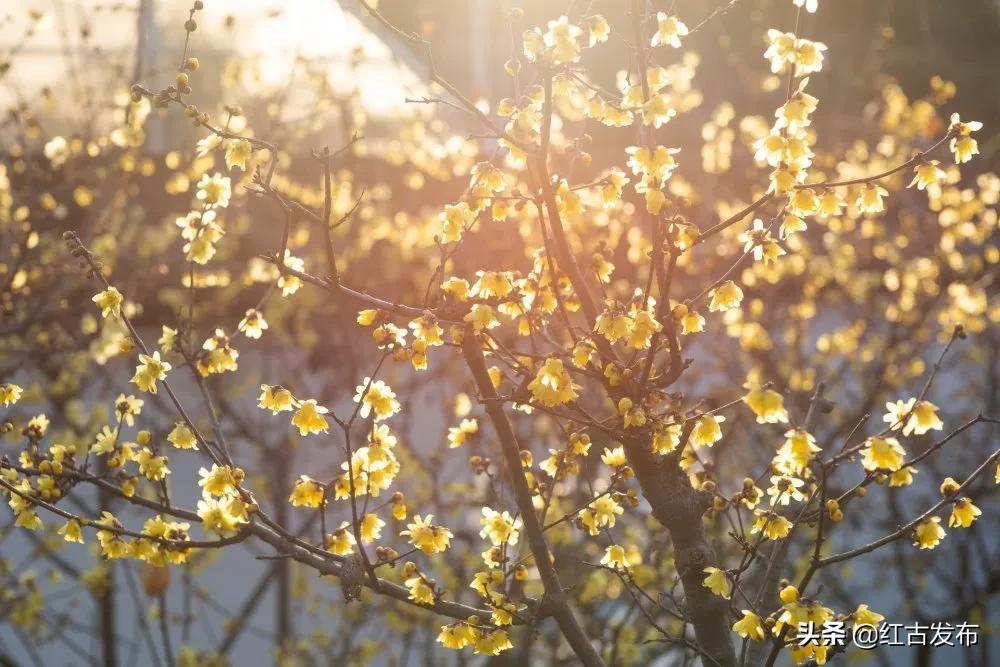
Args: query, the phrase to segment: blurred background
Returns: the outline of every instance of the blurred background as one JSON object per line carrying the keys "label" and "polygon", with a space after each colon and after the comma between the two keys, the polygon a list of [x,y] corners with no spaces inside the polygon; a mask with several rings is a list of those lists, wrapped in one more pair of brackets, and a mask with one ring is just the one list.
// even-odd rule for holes
{"label": "blurred background", "polygon": [[[33,387],[28,397],[82,441],[107,415],[111,397],[126,386],[130,370],[114,353],[122,333],[101,329],[89,312],[92,290],[72,263],[58,262],[60,232],[75,228],[105,259],[131,300],[144,304],[135,319],[152,340],[185,302],[173,220],[186,211],[197,175],[220,165],[193,158],[198,134],[180,113],[151,112],[139,139],[123,135],[128,86],[137,81],[156,91],[172,82],[183,50],[188,3],[173,1],[28,0],[0,5],[0,150],[13,191],[27,194],[42,241],[26,242],[48,266],[25,279],[34,290],[0,294],[0,377]],[[191,51],[200,58],[198,105],[221,117],[242,106],[230,123],[283,146],[278,187],[316,205],[320,190],[312,149],[343,146],[359,130],[365,137],[338,174],[337,209],[345,212],[363,191],[360,224],[345,231],[345,271],[363,272],[366,290],[404,301],[419,299],[436,252],[427,220],[464,190],[468,168],[496,145],[469,139],[479,128],[449,108],[405,101],[435,94],[422,53],[369,18],[355,0],[206,0]],[[223,656],[235,664],[268,664],[279,643],[285,664],[466,664],[477,660],[434,647],[434,622],[382,602],[344,607],[337,587],[284,561],[272,564],[258,545],[203,558],[171,584],[164,609],[143,593],[138,569],[127,563],[104,568],[86,547],[52,548],[53,536],[25,535],[0,516],[0,571],[9,597],[0,599],[0,661],[41,665],[99,664],[98,614],[112,613],[120,664],[161,664],[156,614],[168,613],[176,640],[210,652],[186,654],[192,666]],[[821,101],[815,124],[826,149],[835,154],[878,139],[885,87],[896,82],[908,100],[937,96],[952,83],[956,93],[943,96],[944,111],[984,122],[976,173],[997,168],[1000,151],[1000,3],[996,0],[820,0],[821,12],[804,16],[798,33],[827,43],[827,65],[809,88]],[[321,447],[293,444],[284,425],[269,422],[255,408],[256,379],[296,382],[330,405],[346,405],[344,391],[367,373],[364,334],[339,328],[352,309],[305,290],[293,307],[282,301],[266,317],[286,329],[239,358],[248,379],[217,379],[234,439],[274,515],[296,524],[285,501],[291,480],[303,471],[334,469]],[[762,58],[767,28],[791,30],[795,15],[789,0],[656,0],[650,7],[675,12],[691,26],[723,8],[709,26],[685,41],[685,65],[696,81],[683,92],[692,111],[670,121],[665,140],[691,156],[678,173],[704,201],[691,201],[693,209],[714,216],[713,198],[738,201],[767,179],[747,155],[734,152],[731,170],[703,157],[708,117],[730,102],[736,115],[772,117],[776,83]],[[865,590],[872,607],[893,620],[974,620],[984,625],[982,644],[973,651],[897,650],[852,656],[878,665],[988,665],[1000,660],[996,628],[1000,577],[996,516],[973,537],[947,544],[951,554],[934,577],[915,559],[912,582],[885,581],[878,560],[827,583],[829,594],[849,601]],[[512,5],[524,8],[524,28],[558,17],[603,13],[614,26],[628,24],[621,0],[381,0],[378,7],[391,22],[432,42],[437,69],[486,110],[513,93],[503,69],[521,35],[508,18]],[[235,322],[260,296],[272,275],[253,263],[256,253],[273,250],[281,229],[278,211],[240,204],[227,214],[228,247],[197,278],[203,335],[221,318]],[[398,371],[391,383],[406,403],[403,432],[414,442],[441,442],[456,416],[455,394],[468,389],[444,362],[431,378]],[[486,490],[440,448],[415,446],[405,455],[416,470],[404,491],[420,502],[468,514]],[[965,360],[978,374],[944,373],[941,388],[997,402],[997,335],[987,324],[982,355]],[[610,42],[588,66],[594,79],[613,89],[618,71],[631,64],[628,37]],[[608,128],[587,126],[595,170],[623,162],[623,139]],[[613,606],[594,603],[585,609],[597,631],[626,637],[636,620]],[[451,524],[473,558],[449,578],[450,590],[464,590],[475,566],[478,526]],[[472,255],[502,264],[516,246],[508,234],[487,230]],[[844,416],[872,401],[863,369],[844,375]],[[79,143],[63,172],[42,169],[48,139],[57,135]],[[684,658],[656,646],[616,656],[619,664],[684,665]],[[920,380],[900,355],[880,368],[895,387]],[[578,573],[586,582],[582,605],[617,582]],[[713,377],[742,383],[742,372],[714,367],[697,381],[707,387]],[[197,460],[177,460],[173,479],[197,479]],[[9,602],[39,596],[37,614],[17,615]],[[488,661],[493,664],[529,664],[531,641],[524,653]],[[807,394],[813,379],[800,377],[787,387]],[[573,534],[567,532],[556,548],[573,553]],[[628,231],[620,231],[619,256],[630,252]],[[197,489],[191,484],[178,501],[195,503]],[[886,511],[881,527],[892,526],[900,507]],[[399,636],[387,638],[376,608]],[[81,493],[80,506],[93,508],[100,500]],[[149,409],[165,430],[172,416]],[[183,396],[195,397],[197,387],[180,385]],[[990,444],[970,437],[969,450]],[[888,560],[913,558],[908,548]],[[308,246],[304,232],[292,246]]]}

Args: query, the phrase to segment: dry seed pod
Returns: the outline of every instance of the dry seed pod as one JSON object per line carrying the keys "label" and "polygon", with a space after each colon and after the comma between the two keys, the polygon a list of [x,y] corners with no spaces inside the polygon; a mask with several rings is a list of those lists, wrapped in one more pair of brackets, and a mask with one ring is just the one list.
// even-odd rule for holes
{"label": "dry seed pod", "polygon": [[151,597],[158,597],[166,592],[169,586],[171,577],[169,568],[165,566],[157,566],[147,562],[143,564],[141,572],[141,580],[143,589],[146,594]]}

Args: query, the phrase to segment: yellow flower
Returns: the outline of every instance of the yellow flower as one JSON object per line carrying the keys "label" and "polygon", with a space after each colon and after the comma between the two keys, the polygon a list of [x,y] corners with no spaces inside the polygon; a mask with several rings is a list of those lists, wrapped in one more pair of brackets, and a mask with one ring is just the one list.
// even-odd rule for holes
{"label": "yellow flower", "polygon": [[660,145],[654,148],[630,146],[626,148],[626,152],[629,156],[627,163],[635,175],[644,177],[636,186],[636,191],[642,193],[661,187],[671,175],[678,165],[673,156],[680,152],[680,148],[668,148]]}
{"label": "yellow flower", "polygon": [[[298,276],[282,272],[277,281],[278,287],[282,289],[282,296],[289,296],[295,293],[300,289],[302,282]],[[303,271],[305,267],[304,260],[294,256],[286,249],[284,254],[283,265],[289,269],[299,272]]]}
{"label": "yellow flower", "polygon": [[603,43],[608,40],[610,33],[610,25],[604,16],[599,14],[590,16],[586,20],[586,25],[589,36],[589,42],[588,46],[592,47],[599,43]]}
{"label": "yellow flower", "polygon": [[628,565],[626,559],[625,551],[623,547],[615,544],[606,547],[606,551],[600,562],[600,564],[616,569],[627,569]]}
{"label": "yellow flower", "polygon": [[833,191],[826,191],[820,199],[820,204],[819,213],[823,216],[835,216],[840,214],[845,205],[839,194]]}
{"label": "yellow flower", "polygon": [[573,62],[580,58],[580,40],[583,30],[577,26],[570,24],[566,16],[560,16],[558,20],[547,22],[548,30],[543,37],[544,43],[548,49],[547,53],[552,59],[555,64],[563,64]]}
{"label": "yellow flower", "polygon": [[271,410],[273,415],[277,415],[280,411],[289,411],[294,410],[295,400],[290,391],[284,387],[262,384],[258,407]]}
{"label": "yellow flower", "polygon": [[58,530],[58,534],[63,535],[64,540],[67,542],[75,542],[83,545],[84,541],[80,524],[76,519],[71,519]]}
{"label": "yellow flower", "polygon": [[411,544],[425,553],[431,555],[445,551],[448,547],[453,534],[446,527],[432,525],[433,515],[428,515],[425,519],[418,514],[414,516],[414,522],[407,524],[407,529],[400,532],[400,536],[408,536]]}
{"label": "yellow flower", "polygon": [[663,12],[657,12],[657,19],[658,26],[657,31],[652,38],[650,43],[653,48],[662,44],[667,44],[675,48],[680,48],[681,44],[680,37],[688,35],[689,31],[687,26],[674,16],[669,16]]}
{"label": "yellow flower", "polygon": [[501,652],[509,649],[513,647],[507,630],[498,629],[482,633],[476,642],[474,648],[474,652],[481,655],[497,655]]}
{"label": "yellow flower", "polygon": [[203,497],[197,504],[197,513],[205,530],[223,537],[234,535],[239,530],[240,526],[248,522],[246,507],[240,499],[232,495],[227,494],[219,497]]}
{"label": "yellow flower", "polygon": [[222,137],[216,134],[212,133],[197,142],[196,147],[196,153],[197,157],[203,157],[219,146],[223,141]]}
{"label": "yellow flower", "polygon": [[469,587],[476,591],[483,597],[490,597],[494,591],[494,588],[503,584],[504,578],[503,572],[499,570],[494,569],[487,572],[476,572]]}
{"label": "yellow flower", "polygon": [[497,297],[502,298],[508,296],[513,290],[514,286],[512,282],[510,274],[506,272],[488,271],[481,270],[476,272],[478,279],[472,286],[471,291],[472,295],[485,299]]}
{"label": "yellow flower", "polygon": [[237,360],[239,355],[237,350],[231,347],[228,335],[221,329],[217,328],[212,336],[205,340],[202,346],[203,351],[209,352],[207,356],[203,355],[198,359],[197,366],[199,372],[203,377],[212,374],[219,374],[229,371],[235,371],[239,368]]}
{"label": "yellow flower", "polygon": [[443,330],[433,316],[425,315],[410,322],[408,326],[413,332],[414,338],[428,346],[441,346],[445,343],[442,338]]}
{"label": "yellow flower", "polygon": [[860,212],[870,214],[880,213],[885,209],[883,201],[883,197],[888,196],[888,191],[884,188],[878,185],[872,184],[868,184],[864,189],[858,199],[856,204]]}
{"label": "yellow flower", "polygon": [[456,624],[442,626],[437,641],[447,648],[456,650],[460,650],[465,647],[477,641],[479,637],[478,631],[472,626],[465,623],[454,623]]}
{"label": "yellow flower", "polygon": [[667,454],[673,452],[680,443],[680,439],[682,434],[682,426],[679,424],[665,424],[659,423],[653,428],[652,439],[652,449],[655,454]]}
{"label": "yellow flower", "polygon": [[911,434],[922,435],[931,430],[939,430],[943,429],[943,423],[937,414],[938,407],[929,401],[924,400],[918,402],[915,398],[911,398],[906,401],[899,400],[886,403],[887,413],[883,416],[883,421],[889,424],[889,428],[896,430],[903,429],[903,434],[907,436]]}
{"label": "yellow flower", "polygon": [[623,446],[620,445],[612,449],[606,447],[601,457],[602,462],[611,467],[617,469],[627,464]]}
{"label": "yellow flower", "polygon": [[476,217],[476,212],[472,210],[466,202],[462,202],[456,205],[447,205],[444,210],[439,216],[441,227],[440,240],[444,243],[456,243],[460,241],[464,232],[474,221]]}
{"label": "yellow flower", "polygon": [[800,490],[804,485],[804,481],[796,477],[787,475],[772,475],[770,478],[771,485],[767,491],[772,506],[778,504],[785,506],[789,505],[792,500],[800,502],[805,500],[805,494]]}
{"label": "yellow flower", "polygon": [[138,465],[140,473],[148,479],[152,481],[161,481],[171,472],[167,465],[167,456],[155,456],[148,448],[143,448],[136,457],[136,461]]}
{"label": "yellow flower", "polygon": [[0,401],[5,407],[14,404],[19,400],[23,392],[22,388],[17,385],[9,383],[0,385]]}
{"label": "yellow flower", "polygon": [[363,543],[370,543],[381,538],[381,529],[385,526],[385,522],[375,514],[369,513],[363,516],[360,522],[359,530]]}
{"label": "yellow flower", "polygon": [[15,527],[23,528],[27,530],[35,531],[42,527],[43,523],[35,510],[31,509],[25,509],[18,512],[14,523]]}
{"label": "yellow flower", "polygon": [[106,318],[110,316],[119,317],[121,312],[121,308],[123,301],[123,295],[114,287],[108,287],[107,289],[95,295],[92,300],[98,307],[102,309],[102,317]]}
{"label": "yellow flower", "polygon": [[758,616],[750,610],[742,609],[743,618],[733,624],[732,630],[742,637],[756,641],[762,641],[765,636],[765,629]]}
{"label": "yellow flower", "polygon": [[647,126],[651,125],[655,128],[659,128],[673,118],[677,112],[670,104],[671,100],[670,96],[663,94],[654,94],[643,105],[642,110],[643,124]]}
{"label": "yellow flower", "polygon": [[293,506],[315,508],[320,507],[324,502],[326,494],[324,486],[306,475],[302,475],[296,482],[289,497],[289,501]]}
{"label": "yellow flower", "polygon": [[884,616],[870,610],[867,604],[860,604],[857,608],[853,615],[854,619],[855,625],[866,625],[877,626],[884,620]]}
{"label": "yellow flower", "polygon": [[49,424],[49,418],[44,414],[40,414],[30,419],[27,426],[28,429],[36,432],[39,437],[44,435],[48,428]]}
{"label": "yellow flower", "polygon": [[891,473],[889,477],[889,486],[894,488],[907,486],[913,483],[913,475],[919,472],[911,466],[907,466]]}
{"label": "yellow flower", "polygon": [[479,332],[485,329],[491,329],[497,327],[500,323],[493,308],[486,304],[477,303],[473,305],[469,313],[464,316],[463,321],[471,323],[475,331]]}
{"label": "yellow flower", "polygon": [[252,308],[247,310],[245,315],[238,325],[238,329],[251,339],[259,339],[263,331],[268,329],[268,324],[259,310]]}
{"label": "yellow flower", "polygon": [[928,401],[919,401],[914,405],[911,419],[902,432],[907,436],[911,432],[916,435],[922,435],[931,430],[943,430],[943,423],[937,414],[938,407]]}
{"label": "yellow flower", "polygon": [[615,527],[616,517],[624,512],[622,506],[611,497],[606,495],[595,499],[587,508],[580,513],[581,522],[591,536],[597,535],[601,527]]}
{"label": "yellow flower", "polygon": [[325,548],[333,554],[342,556],[347,555],[353,552],[353,548],[356,544],[356,540],[350,529],[348,522],[342,522],[339,528],[332,533],[328,533],[324,538]]}
{"label": "yellow flower", "polygon": [[122,537],[119,532],[123,527],[119,521],[109,512],[104,511],[100,520],[94,522],[111,530],[99,530],[96,535],[98,539],[101,549],[101,553],[109,560],[125,558],[129,553],[129,545]]}
{"label": "yellow flower", "polygon": [[744,252],[753,252],[755,261],[762,261],[766,264],[771,264],[777,261],[777,258],[785,254],[785,250],[774,240],[769,231],[764,226],[763,221],[758,218],[754,220],[753,227],[744,231],[739,235],[738,240],[744,243]]}
{"label": "yellow flower", "polygon": [[779,130],[784,129],[794,134],[811,125],[810,115],[815,111],[818,105],[818,99],[802,91],[806,79],[795,94],[786,102],[776,110],[775,115],[776,119],[775,128]]}
{"label": "yellow flower", "polygon": [[788,519],[774,512],[758,509],[754,511],[756,517],[755,522],[751,529],[751,534],[762,533],[768,540],[776,540],[786,538],[791,529],[792,523]]}
{"label": "yellow flower", "polygon": [[800,38],[796,40],[793,60],[795,64],[795,76],[802,76],[821,71],[824,59],[823,52],[827,50],[827,46],[823,43]]}
{"label": "yellow flower", "polygon": [[680,318],[682,330],[680,334],[685,335],[704,331],[705,322],[705,318],[694,310],[687,310]]}
{"label": "yellow flower", "polygon": [[215,207],[224,208],[229,205],[231,194],[231,179],[219,173],[209,176],[206,172],[197,183],[197,187],[196,198],[204,202],[206,208]]}
{"label": "yellow flower", "polygon": [[967,498],[961,498],[955,501],[948,523],[949,527],[957,527],[968,528],[983,512]]}
{"label": "yellow flower", "polygon": [[161,331],[161,336],[158,340],[158,344],[160,347],[160,351],[165,355],[173,349],[178,331],[163,324]]}
{"label": "yellow flower", "polygon": [[787,474],[801,474],[809,465],[815,454],[822,450],[817,445],[814,437],[802,428],[795,428],[784,432],[786,440],[775,456],[775,464],[779,472]]}
{"label": "yellow flower", "polygon": [[232,169],[234,166],[246,171],[246,164],[252,153],[252,147],[250,142],[245,139],[231,139],[226,142],[225,162],[228,169]]}
{"label": "yellow flower", "polygon": [[908,186],[909,187],[916,185],[919,190],[924,190],[928,187],[938,184],[941,180],[945,178],[945,172],[939,167],[940,161],[933,160],[928,162],[924,162],[918,165],[914,168],[915,176]]}
{"label": "yellow flower", "polygon": [[652,336],[656,333],[662,330],[662,325],[653,316],[648,310],[641,310],[637,311],[633,310],[631,313],[630,323],[630,330],[628,336],[627,344],[634,349],[645,349],[649,347],[651,343]]}
{"label": "yellow flower", "polygon": [[463,419],[458,427],[450,427],[448,433],[449,448],[456,448],[462,446],[468,438],[477,433],[479,428],[478,423],[475,419]]}
{"label": "yellow flower", "polygon": [[112,430],[109,426],[105,425],[98,434],[95,442],[90,448],[90,453],[101,454],[107,454],[114,451],[118,435],[117,432]]}
{"label": "yellow flower", "polygon": [[615,268],[614,264],[609,261],[603,254],[598,253],[594,253],[592,260],[592,267],[600,282],[604,284],[609,284]]}
{"label": "yellow flower", "polygon": [[796,587],[792,585],[787,585],[779,591],[779,599],[786,604],[792,604],[798,601],[799,597],[799,593]]}
{"label": "yellow flower", "polygon": [[743,292],[733,281],[727,280],[711,291],[711,300],[709,308],[710,312],[725,311],[738,308],[743,298]]}
{"label": "yellow flower", "polygon": [[789,208],[791,208],[793,213],[800,216],[807,215],[811,215],[819,211],[820,205],[820,200],[815,191],[811,188],[803,188],[800,190],[796,190],[792,198],[788,203]]}
{"label": "yellow flower", "polygon": [[464,279],[454,277],[450,277],[441,284],[441,289],[452,298],[457,301],[464,301],[468,299],[470,288],[469,283]]}
{"label": "yellow flower", "polygon": [[920,549],[932,549],[937,546],[946,534],[944,530],[940,525],[941,520],[940,517],[931,517],[920,522],[914,529],[913,540],[913,544]]}
{"label": "yellow flower", "polygon": [[392,502],[392,514],[395,519],[399,521],[405,520],[408,512],[405,502],[401,500],[398,502]]}
{"label": "yellow flower", "polygon": [[323,416],[329,412],[327,408],[323,406],[319,406],[315,399],[309,399],[300,403],[298,409],[293,416],[291,424],[299,429],[300,435],[304,436],[315,433],[327,433],[329,430],[329,425],[326,418]]}
{"label": "yellow flower", "polygon": [[960,120],[960,116],[956,113],[951,116],[951,130],[954,135],[950,143],[950,149],[954,155],[956,164],[961,164],[969,161],[973,155],[979,154],[979,148],[976,140],[971,137],[971,133],[982,129],[982,123],[977,121],[971,121],[965,124]]}
{"label": "yellow flower", "polygon": [[531,392],[534,400],[540,404],[549,407],[561,405],[574,400],[578,397],[577,391],[579,387],[573,383],[571,376],[564,368],[563,363],[560,359],[548,358],[538,370],[533,380],[528,384],[528,388]]}
{"label": "yellow flower", "polygon": [[773,193],[777,195],[785,194],[793,190],[797,184],[803,180],[806,174],[804,169],[800,169],[792,165],[787,165],[782,162],[769,176],[770,183],[768,193]]}
{"label": "yellow flower", "polygon": [[134,417],[140,414],[144,401],[135,397],[134,395],[125,396],[124,394],[119,394],[115,402],[115,411],[119,418],[126,423],[130,427],[134,425]]}
{"label": "yellow flower", "polygon": [[787,32],[783,33],[774,29],[767,30],[768,49],[764,52],[764,58],[770,60],[772,72],[776,74],[781,72],[788,63],[794,62],[796,51],[796,36],[792,33]]}
{"label": "yellow flower", "polygon": [[771,423],[788,423],[788,413],[784,406],[782,395],[771,389],[764,389],[749,383],[745,387],[751,389],[742,399],[745,404],[749,406],[754,413],[758,424]]}
{"label": "yellow flower", "polygon": [[167,373],[173,367],[165,361],[161,361],[159,351],[154,351],[151,357],[140,353],[139,358],[140,364],[137,368],[131,382],[137,385],[140,390],[155,394],[157,393],[156,381],[161,381],[165,378]]}
{"label": "yellow flower", "polygon": [[217,220],[216,210],[208,210],[203,212],[195,211],[190,212],[187,216],[178,218],[175,223],[182,228],[182,237],[188,241],[183,248],[188,260],[203,265],[212,259],[216,252],[215,243],[219,241],[225,233],[221,225]]}
{"label": "yellow flower", "polygon": [[213,496],[221,496],[235,492],[238,484],[243,479],[243,471],[238,468],[234,469],[227,465],[220,466],[213,463],[211,470],[202,467],[199,471],[199,486],[203,488],[203,493]]}
{"label": "yellow flower", "polygon": [[370,326],[374,323],[380,311],[376,309],[366,309],[359,311],[356,320],[358,324],[365,327]]}
{"label": "yellow flower", "polygon": [[897,439],[892,437],[886,438],[872,437],[867,440],[866,446],[862,451],[862,464],[865,469],[870,471],[879,470],[896,471],[900,469],[905,459],[905,451]]}
{"label": "yellow flower", "polygon": [[692,447],[697,448],[705,446],[711,447],[722,438],[722,434],[720,424],[725,421],[725,416],[703,415],[696,422],[689,439]]}
{"label": "yellow flower", "polygon": [[715,595],[729,600],[731,595],[730,589],[730,585],[725,572],[715,567],[707,567],[702,571],[708,575],[703,581],[703,586],[709,589]]}
{"label": "yellow flower", "polygon": [[168,435],[166,440],[179,449],[184,449],[197,450],[197,440],[195,435],[187,425],[183,422],[176,422],[174,427]]}
{"label": "yellow flower", "polygon": [[398,412],[401,408],[394,392],[387,384],[380,380],[372,381],[371,377],[366,377],[362,383],[356,387],[356,394],[353,401],[361,404],[360,413],[361,417],[366,418],[374,412],[376,422],[389,418]]}
{"label": "yellow flower", "polygon": [[481,511],[483,515],[479,522],[483,527],[480,532],[480,537],[489,539],[494,546],[500,546],[504,544],[516,545],[519,538],[519,533],[522,523],[521,519],[511,517],[508,511],[498,512],[488,507],[483,507]]}
{"label": "yellow flower", "polygon": [[421,604],[430,605],[434,603],[435,598],[433,586],[434,584],[433,580],[426,580],[423,576],[417,575],[406,580],[404,584],[409,591],[409,599]]}

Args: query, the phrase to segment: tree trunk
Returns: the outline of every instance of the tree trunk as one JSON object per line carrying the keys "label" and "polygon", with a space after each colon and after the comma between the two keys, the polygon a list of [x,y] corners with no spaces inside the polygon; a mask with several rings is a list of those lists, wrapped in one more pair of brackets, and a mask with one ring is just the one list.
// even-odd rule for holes
{"label": "tree trunk", "polygon": [[710,496],[693,488],[686,474],[679,468],[676,456],[661,456],[653,454],[647,438],[637,437],[625,441],[626,456],[635,473],[644,497],[651,506],[653,515],[670,533],[674,549],[676,568],[680,576],[685,595],[687,614],[694,628],[697,641],[705,655],[702,660],[707,665],[717,664],[721,667],[735,667],[737,660],[733,643],[727,600],[715,595],[703,585],[705,567],[718,565],[718,560],[706,536],[703,525],[703,514],[710,505]]}

